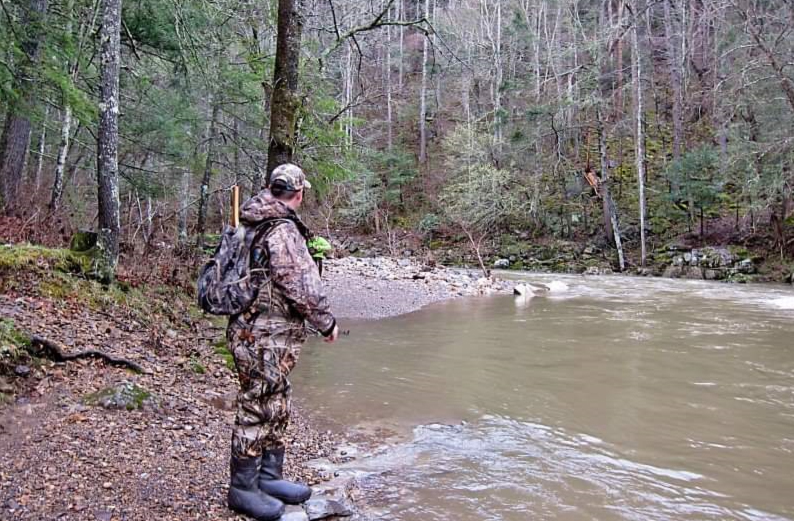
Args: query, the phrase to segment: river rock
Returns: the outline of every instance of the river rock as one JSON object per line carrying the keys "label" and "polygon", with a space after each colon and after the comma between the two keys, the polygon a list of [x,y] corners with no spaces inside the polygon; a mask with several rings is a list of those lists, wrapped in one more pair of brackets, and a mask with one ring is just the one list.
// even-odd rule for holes
{"label": "river rock", "polygon": [[583,271],[582,275],[606,275],[614,273],[612,269],[604,267],[594,266],[589,266]]}
{"label": "river rock", "polygon": [[702,270],[696,266],[668,266],[664,271],[663,276],[672,279],[680,279],[703,280],[703,270]]}
{"label": "river rock", "polygon": [[736,267],[739,272],[745,274],[750,274],[755,273],[755,265],[751,259],[743,259],[736,264]]}
{"label": "river rock", "polygon": [[20,377],[26,377],[30,375],[31,371],[30,367],[26,365],[22,364],[15,366],[14,371],[15,374]]}
{"label": "river rock", "polygon": [[734,261],[734,257],[732,253],[725,248],[715,247],[705,247],[700,250],[699,251],[701,259],[700,264],[706,267],[715,268],[721,268],[730,267]]}
{"label": "river rock", "polygon": [[684,268],[683,273],[683,277],[687,279],[696,280],[704,280],[704,270],[696,266],[688,266]]}
{"label": "river rock", "polygon": [[301,506],[293,505],[287,505],[284,513],[279,519],[279,521],[308,521],[309,519],[308,515]]}
{"label": "river rock", "polygon": [[88,395],[84,397],[84,402],[89,405],[97,405],[107,409],[131,410],[135,410],[155,405],[157,401],[151,393],[142,387],[130,382],[123,382],[115,386],[109,387]]}
{"label": "river rock", "polygon": [[308,500],[304,505],[304,509],[308,517],[309,521],[313,521],[323,519],[334,516],[347,517],[353,514],[352,510],[339,501],[332,499],[318,498]]}
{"label": "river rock", "polygon": [[510,264],[510,260],[503,258],[496,260],[493,265],[495,269],[504,269],[509,268]]}

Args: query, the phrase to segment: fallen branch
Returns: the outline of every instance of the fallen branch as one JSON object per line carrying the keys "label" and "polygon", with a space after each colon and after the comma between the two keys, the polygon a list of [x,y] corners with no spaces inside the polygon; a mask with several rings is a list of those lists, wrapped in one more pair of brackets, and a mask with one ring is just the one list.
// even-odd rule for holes
{"label": "fallen branch", "polygon": [[103,360],[110,365],[126,368],[138,373],[145,373],[144,369],[137,363],[123,358],[118,358],[96,350],[88,350],[72,354],[64,353],[62,347],[55,342],[38,336],[33,336],[31,339],[31,346],[38,346],[42,349],[36,353],[56,362],[63,362],[85,358],[97,358]]}

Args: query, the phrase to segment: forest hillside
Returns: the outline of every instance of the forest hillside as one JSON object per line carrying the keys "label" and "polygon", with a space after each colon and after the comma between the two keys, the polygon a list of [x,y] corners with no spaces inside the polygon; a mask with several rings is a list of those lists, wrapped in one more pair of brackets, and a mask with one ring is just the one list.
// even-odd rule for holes
{"label": "forest hillside", "polygon": [[444,262],[574,271],[636,270],[658,274],[708,245],[731,266],[748,259],[767,278],[781,280],[790,274],[792,254],[792,178],[794,111],[794,6],[785,0],[536,0],[220,1],[21,0],[4,3],[0,23],[0,116],[4,120],[0,150],[3,240],[65,246],[75,230],[95,230],[111,277],[118,254],[132,263],[136,255],[201,248],[229,217],[229,187],[241,186],[244,197],[261,189],[274,166],[289,159],[303,165],[314,185],[305,214],[317,231],[332,238],[340,253],[424,254]]}

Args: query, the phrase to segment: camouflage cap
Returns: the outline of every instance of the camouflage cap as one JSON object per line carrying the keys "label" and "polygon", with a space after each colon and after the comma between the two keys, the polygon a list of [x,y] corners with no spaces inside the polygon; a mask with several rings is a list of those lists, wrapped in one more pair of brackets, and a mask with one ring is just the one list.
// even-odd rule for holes
{"label": "camouflage cap", "polygon": [[297,191],[306,188],[311,188],[311,184],[306,179],[305,173],[301,168],[294,164],[286,163],[275,168],[271,175],[270,182],[271,186],[275,181],[280,180],[285,182],[289,189]]}

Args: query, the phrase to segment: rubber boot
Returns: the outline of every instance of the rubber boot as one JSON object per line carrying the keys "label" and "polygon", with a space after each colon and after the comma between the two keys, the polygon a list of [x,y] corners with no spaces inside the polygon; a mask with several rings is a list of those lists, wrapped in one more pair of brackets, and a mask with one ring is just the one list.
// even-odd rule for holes
{"label": "rubber boot", "polygon": [[300,504],[306,501],[310,498],[312,493],[311,488],[303,484],[287,481],[282,478],[284,455],[284,448],[272,450],[264,450],[259,475],[259,489],[265,493],[279,499],[285,503],[290,504]]}
{"label": "rubber boot", "polygon": [[230,463],[231,478],[228,496],[228,505],[232,510],[250,517],[258,521],[274,521],[280,518],[286,509],[281,501],[262,492],[257,486],[258,470],[260,458],[239,458],[232,455]]}

